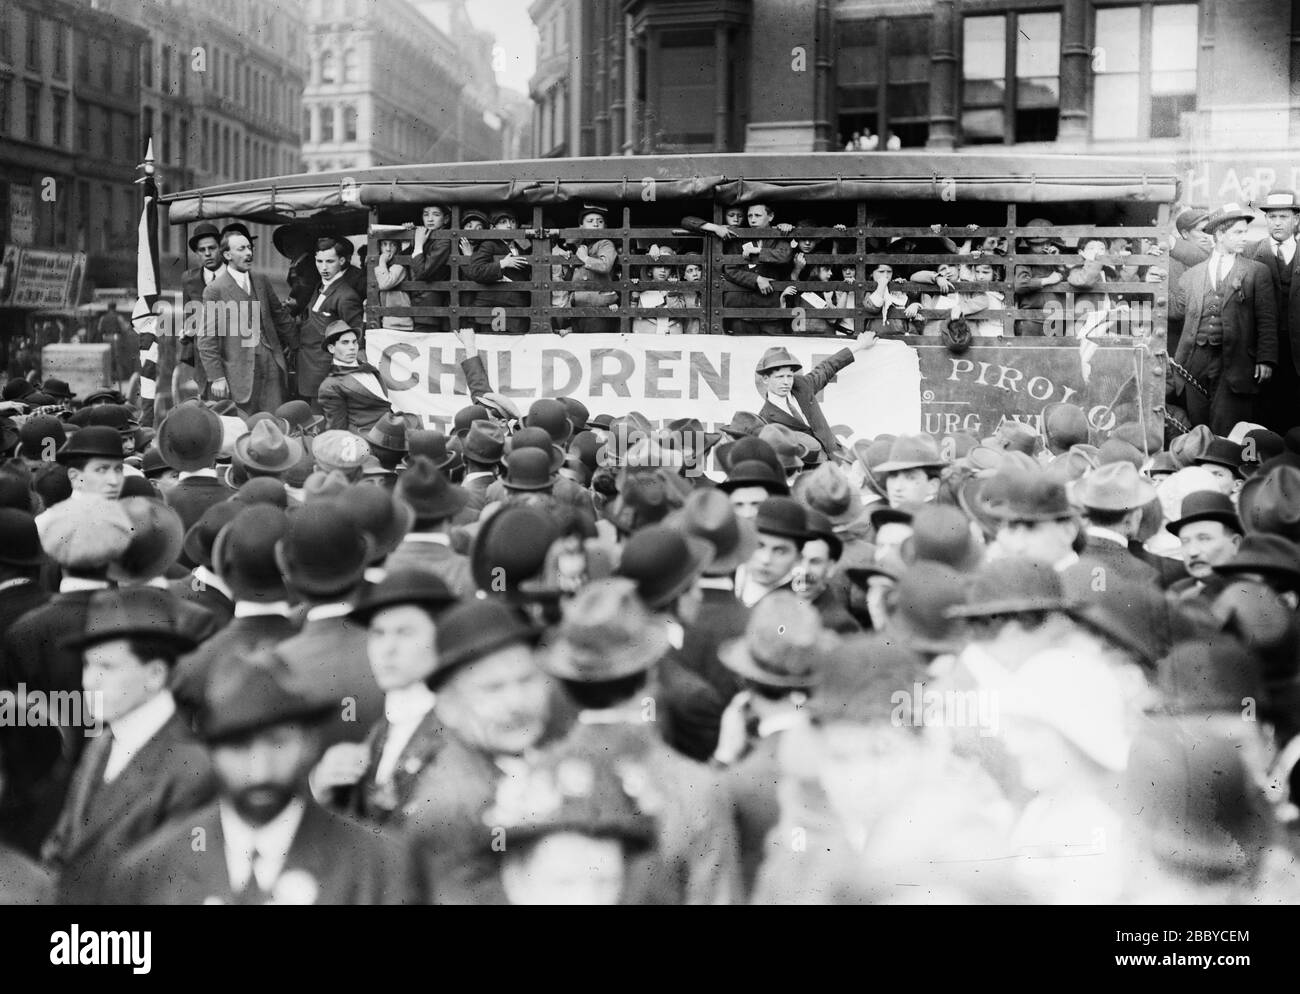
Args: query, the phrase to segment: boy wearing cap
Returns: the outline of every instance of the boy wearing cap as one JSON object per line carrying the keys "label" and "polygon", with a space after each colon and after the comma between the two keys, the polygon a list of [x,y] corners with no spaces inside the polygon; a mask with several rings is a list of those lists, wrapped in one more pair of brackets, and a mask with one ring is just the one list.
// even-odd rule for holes
{"label": "boy wearing cap", "polygon": [[1261,398],[1261,417],[1266,426],[1282,434],[1300,422],[1295,403],[1295,391],[1300,382],[1300,351],[1293,336],[1300,336],[1300,281],[1297,277],[1297,225],[1300,220],[1300,199],[1293,191],[1279,190],[1270,193],[1257,207],[1264,212],[1269,236],[1254,243],[1246,252],[1249,257],[1264,264],[1272,274],[1276,305],[1278,341],[1278,365]]}
{"label": "boy wearing cap", "polygon": [[[531,240],[526,236],[509,240],[502,238],[479,241],[470,259],[464,266],[464,276],[490,289],[476,291],[475,306],[479,308],[527,308],[531,301],[530,291],[512,291],[501,287],[512,282],[529,282],[533,278],[529,259]],[[509,334],[523,334],[528,332],[531,323],[526,315],[498,317],[490,315],[474,318],[480,332],[503,332]],[[518,222],[513,212],[507,209],[497,209],[491,213],[492,228],[504,231],[517,230]]]}
{"label": "boy wearing cap", "polygon": [[1184,318],[1184,326],[1174,359],[1172,381],[1182,390],[1188,415],[1192,425],[1208,424],[1215,434],[1226,436],[1237,422],[1254,420],[1253,412],[1260,392],[1272,375],[1278,361],[1276,300],[1267,266],[1242,255],[1253,212],[1231,203],[1214,212],[1205,225],[1216,241],[1210,259],[1186,272],[1180,282],[1186,296],[1184,311],[1170,313]]}
{"label": "boy wearing cap", "polygon": [[331,365],[318,390],[317,400],[326,418],[326,428],[346,430],[364,436],[391,408],[387,384],[381,374],[360,355],[359,333],[344,321],[334,321],[325,331],[323,347],[331,358]]}
{"label": "boy wearing cap", "polygon": [[941,482],[942,472],[947,466],[933,437],[927,434],[902,435],[892,443],[887,460],[875,467],[874,474],[884,485],[889,506],[896,509],[911,508],[936,500]]}
{"label": "boy wearing cap", "polygon": [[[572,295],[573,307],[607,307],[618,304],[618,293],[612,289],[613,274],[618,258],[613,241],[608,238],[593,235],[589,240],[579,242],[573,249],[559,248],[559,255],[576,261],[562,267],[561,279],[592,284],[592,290],[575,290]],[[619,322],[616,317],[574,317],[573,322],[574,331],[581,333],[618,332]],[[580,228],[601,232],[606,228],[608,209],[602,205],[584,204],[579,217]]]}
{"label": "boy wearing cap", "polygon": [[[441,284],[450,279],[450,256],[452,245],[451,237],[441,233],[449,226],[450,216],[447,208],[440,204],[429,204],[422,208],[421,225],[415,229],[413,246],[411,252],[410,279],[417,282]],[[411,305],[418,307],[447,307],[450,295],[444,290],[424,290],[411,292]],[[435,332],[449,330],[449,319],[445,316],[417,316],[412,319],[414,332]]]}
{"label": "boy wearing cap", "polygon": [[216,786],[206,752],[193,738],[166,685],[179,654],[194,644],[178,629],[166,591],[139,586],[131,589],[99,591],[89,601],[84,632],[67,639],[65,644],[81,653],[86,706],[99,733],[82,754],[61,815],[42,852],[46,864],[57,873],[60,903],[97,903],[105,882],[127,850],[172,818],[200,808],[214,798]]}
{"label": "boy wearing cap", "polygon": [[[728,308],[780,308],[794,253],[793,245],[787,237],[752,239],[741,244],[740,252],[744,262],[725,266],[724,271],[730,287],[724,294],[723,305]],[[788,319],[758,321],[740,317],[731,322],[730,333],[777,335],[789,333]],[[757,202],[748,205],[745,210],[748,227],[766,229],[775,227],[775,214],[768,205]]]}

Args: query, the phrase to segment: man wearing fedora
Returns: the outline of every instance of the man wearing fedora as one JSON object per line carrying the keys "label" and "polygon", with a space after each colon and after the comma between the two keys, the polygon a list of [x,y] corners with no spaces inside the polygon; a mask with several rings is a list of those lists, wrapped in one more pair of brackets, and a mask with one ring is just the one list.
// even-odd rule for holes
{"label": "man wearing fedora", "polygon": [[1243,529],[1235,507],[1228,496],[1214,491],[1196,491],[1184,497],[1179,518],[1166,524],[1165,529],[1178,538],[1188,576],[1169,587],[1169,594],[1179,600],[1201,599],[1210,604],[1225,586],[1224,578],[1215,572],[1215,567],[1223,565],[1234,557],[1243,537]]}
{"label": "man wearing fedora", "polygon": [[1155,568],[1130,552],[1129,543],[1137,534],[1141,524],[1143,508],[1156,497],[1155,487],[1129,462],[1117,462],[1104,464],[1086,476],[1075,486],[1074,498],[1083,508],[1086,519],[1084,530],[1085,543],[1078,562],[1062,572],[1067,592],[1079,600],[1104,599],[1107,579],[1117,579],[1142,586],[1161,587],[1161,577]]}
{"label": "man wearing fedora", "polygon": [[487,419],[479,419],[472,422],[464,437],[462,453],[465,464],[465,475],[461,485],[469,497],[469,507],[478,512],[486,505],[488,488],[496,481],[504,451],[506,436],[504,428],[498,422]]}
{"label": "man wearing fedora", "polygon": [[165,500],[180,516],[186,531],[195,524],[209,507],[230,497],[233,492],[217,475],[216,460],[222,449],[224,433],[220,417],[207,406],[197,401],[190,401],[173,408],[160,424],[158,432],[158,447],[165,464],[178,471],[177,484],[166,492]]}
{"label": "man wearing fedora", "polygon": [[97,591],[89,600],[84,631],[67,637],[66,645],[82,654],[82,682],[93,721],[102,729],[81,756],[60,818],[42,851],[46,864],[57,873],[61,903],[96,903],[105,881],[127,850],[171,819],[203,807],[215,796],[215,783],[206,753],[192,736],[166,685],[179,654],[194,644],[178,627],[167,592],[147,587]]}
{"label": "man wearing fedora", "polygon": [[454,519],[467,505],[469,498],[464,489],[454,484],[425,456],[416,456],[399,478],[394,491],[395,496],[406,503],[414,513],[414,520],[410,530],[388,558],[386,569],[423,568],[434,572],[457,597],[468,598],[475,589],[468,558],[452,549],[451,536]]}
{"label": "man wearing fedora", "polygon": [[1293,190],[1278,190],[1269,193],[1256,207],[1263,212],[1268,230],[1268,236],[1253,243],[1245,252],[1248,257],[1264,264],[1272,274],[1277,322],[1277,340],[1278,362],[1273,375],[1261,392],[1259,413],[1263,424],[1281,434],[1300,423],[1300,412],[1296,411],[1295,397],[1300,378],[1300,283],[1295,275],[1300,264],[1296,257],[1297,224],[1300,219],[1300,199]]}
{"label": "man wearing fedora", "polygon": [[[105,892],[112,903],[155,905],[243,904],[342,905],[417,904],[424,900],[423,878],[412,846],[406,840],[386,837],[322,807],[310,795],[307,775],[322,751],[323,726],[337,710],[337,702],[297,678],[273,653],[224,659],[209,683],[198,728],[208,750],[218,789],[217,801],[159,831],[131,851],[106,883]],[[192,841],[200,831],[206,844],[197,852]]]}
{"label": "man wearing fedora", "polygon": [[317,401],[326,418],[327,429],[344,429],[362,436],[383,416],[391,411],[388,386],[380,372],[360,356],[359,333],[345,321],[336,320],[326,328],[322,347],[331,357],[330,367],[318,388]]}
{"label": "man wearing fedora", "polygon": [[663,707],[649,691],[652,670],[670,646],[669,631],[648,612],[631,579],[615,577],[591,582],[564,606],[563,619],[547,648],[538,655],[541,667],[560,681],[580,709],[577,720],[559,748],[579,747],[605,750],[636,758],[648,771],[642,802],[658,811],[657,855],[633,868],[634,889],[648,903],[689,904],[728,904],[738,898],[739,878],[734,828],[723,796],[709,770],[668,746],[656,729]]}
{"label": "man wearing fedora", "polygon": [[889,506],[896,509],[914,509],[937,498],[944,469],[948,466],[934,438],[924,432],[914,435],[901,435],[892,442],[887,459],[873,468],[874,477],[883,483]]}
{"label": "man wearing fedora", "polygon": [[196,347],[212,400],[232,399],[245,414],[274,410],[283,400],[286,387],[286,352],[298,346],[298,329],[266,276],[252,271],[253,250],[249,237],[229,230],[220,239],[225,266],[203,291],[204,319]]}
{"label": "man wearing fedora", "polygon": [[1207,424],[1216,435],[1226,436],[1239,421],[1253,421],[1257,399],[1278,365],[1277,304],[1267,265],[1242,255],[1247,231],[1255,213],[1236,204],[1228,204],[1211,214],[1205,229],[1213,235],[1216,245],[1209,259],[1185,272],[1180,283],[1185,293],[1185,311],[1177,314],[1171,305],[1171,316],[1184,318],[1183,332],[1174,358],[1173,381],[1182,391],[1192,425]]}
{"label": "man wearing fedora", "polygon": [[836,373],[855,361],[857,354],[872,348],[876,339],[874,332],[864,331],[857,339],[852,349],[843,349],[824,360],[808,374],[799,374],[802,365],[785,347],[772,347],[765,352],[756,367],[764,400],[758,416],[766,422],[780,424],[812,438],[824,452],[824,458],[835,458],[844,452],[821,409],[817,397]]}

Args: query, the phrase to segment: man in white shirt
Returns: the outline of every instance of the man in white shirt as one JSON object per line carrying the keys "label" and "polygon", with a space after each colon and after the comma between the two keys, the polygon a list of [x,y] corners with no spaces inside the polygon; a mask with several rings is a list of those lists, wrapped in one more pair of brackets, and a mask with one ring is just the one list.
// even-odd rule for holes
{"label": "man in white shirt", "polygon": [[[90,426],[79,430],[60,447],[56,454],[56,460],[67,469],[72,491],[69,500],[78,501],[100,499],[114,501],[118,499],[124,480],[124,457],[120,435],[116,430],[106,426]],[[55,507],[51,507],[39,514],[35,520],[43,541]]]}
{"label": "man in white shirt", "polygon": [[101,889],[125,851],[171,819],[201,807],[215,795],[215,784],[205,749],[195,741],[166,687],[171,670],[179,654],[193,644],[181,633],[171,612],[172,602],[167,592],[147,587],[102,590],[93,594],[88,605],[85,633],[66,641],[82,653],[86,712],[93,721],[83,730],[88,737],[98,732],[80,758],[59,821],[44,848],[44,860],[59,874],[59,898],[65,903],[96,903],[101,897]]}

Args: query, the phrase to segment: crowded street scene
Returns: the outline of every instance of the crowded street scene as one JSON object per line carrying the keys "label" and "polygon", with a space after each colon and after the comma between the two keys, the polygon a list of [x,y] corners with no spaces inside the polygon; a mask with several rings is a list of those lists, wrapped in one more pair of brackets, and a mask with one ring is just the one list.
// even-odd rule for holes
{"label": "crowded street scene", "polygon": [[[158,97],[119,151],[119,233],[62,242],[33,178],[30,232],[5,215],[0,378],[0,904],[62,908],[250,905],[900,905],[1288,907],[1300,898],[1300,169],[1189,151],[1205,4],[1142,4],[1127,65],[1125,8],[1082,1],[1008,12],[962,2],[921,3],[926,15],[853,17],[838,4],[718,3],[718,25],[671,27],[666,3],[502,3],[528,27],[526,73],[498,53],[518,49],[482,4],[294,2],[275,14],[232,3],[262,55],[302,61],[294,90],[232,52],[208,52],[186,2],[156,3],[157,28],[123,5],[60,0],[58,17],[19,1],[20,32],[1,11],[0,60],[57,50],[67,13],[146,54],[165,36],[170,54],[129,86]],[[196,115],[182,127],[162,77],[184,75],[193,43],[271,123],[289,107],[292,148],[242,143]],[[400,59],[424,54],[460,109],[428,125],[329,89],[407,70],[369,59],[341,18],[389,32]],[[834,25],[835,72],[790,61],[813,20]],[[749,78],[773,52],[803,88],[777,96]],[[57,965],[95,948],[74,930],[40,952]],[[459,39],[481,68],[462,81],[447,54]],[[1214,59],[1233,53],[1233,22],[1221,5]],[[1083,36],[1110,47],[1109,65],[1089,67]],[[597,80],[564,74],[591,49]],[[686,72],[705,52],[736,71]],[[1160,46],[1165,38],[1190,45],[1190,69]]]}

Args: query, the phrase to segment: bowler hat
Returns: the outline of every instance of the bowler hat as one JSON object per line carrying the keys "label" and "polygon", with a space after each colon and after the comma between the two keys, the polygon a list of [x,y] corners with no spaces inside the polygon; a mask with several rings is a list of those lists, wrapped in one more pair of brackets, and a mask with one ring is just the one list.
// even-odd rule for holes
{"label": "bowler hat", "polygon": [[340,596],[352,590],[360,580],[370,560],[372,541],[368,535],[358,529],[344,511],[330,501],[303,506],[292,515],[285,535],[275,546],[277,560],[289,586],[309,596]]}
{"label": "bowler hat", "polygon": [[0,395],[0,400],[6,401],[23,400],[36,391],[36,386],[23,377],[16,377],[6,381]]}
{"label": "bowler hat", "polygon": [[672,517],[671,522],[688,535],[707,541],[713,546],[711,560],[703,571],[706,576],[726,575],[733,572],[741,565],[748,562],[757,546],[757,534],[751,522],[740,518],[725,495],[714,488],[701,488],[693,491],[681,510]]}
{"label": "bowler hat", "polygon": [[410,505],[385,488],[363,483],[351,484],[338,498],[338,504],[357,526],[370,535],[373,541],[372,564],[381,561],[395,549],[414,525],[415,514]]}
{"label": "bowler hat", "polygon": [[288,599],[288,593],[275,553],[275,547],[287,534],[290,519],[283,509],[268,504],[242,505],[230,525],[219,532],[211,548],[212,568],[230,588],[235,600],[254,601],[273,601]]}
{"label": "bowler hat", "polygon": [[1263,533],[1253,533],[1245,536],[1241,541],[1234,556],[1225,563],[1212,567],[1219,574],[1259,573],[1291,589],[1300,588],[1300,545],[1280,535]]}
{"label": "bowler hat", "polygon": [[243,505],[234,501],[226,500],[210,506],[187,531],[184,537],[182,548],[185,555],[190,561],[213,569],[212,553],[213,546],[221,530],[243,510]]}
{"label": "bowler hat", "polygon": [[525,622],[516,611],[500,600],[477,599],[454,605],[439,617],[436,636],[438,664],[426,681],[436,691],[454,671],[510,645],[534,645],[539,634]]}
{"label": "bowler hat", "polygon": [[962,573],[968,572],[977,566],[981,558],[981,550],[971,532],[970,521],[958,508],[943,504],[926,504],[916,510],[912,517],[912,534],[903,547],[902,553],[907,563],[936,562]]}
{"label": "bowler hat", "polygon": [[471,404],[459,409],[453,417],[453,435],[463,437],[468,431],[474,421],[487,419],[492,420],[486,407],[481,404]]}
{"label": "bowler hat", "polygon": [[372,449],[383,449],[398,453],[406,453],[408,449],[408,432],[419,430],[422,423],[417,415],[389,410],[374,423],[364,437]]}
{"label": "bowler hat", "polygon": [[147,638],[172,644],[178,653],[195,645],[193,638],[181,630],[175,615],[175,600],[169,592],[148,586],[133,586],[93,591],[87,603],[84,628],[62,639],[59,645],[72,649],[83,649],[112,639]]}
{"label": "bowler hat", "polygon": [[322,350],[328,352],[330,347],[342,336],[349,333],[355,334],[360,340],[360,332],[345,321],[337,320],[330,323],[325,329],[322,341]]}
{"label": "bowler hat", "polygon": [[0,563],[15,566],[37,566],[46,561],[34,517],[28,512],[10,507],[0,507]]}
{"label": "bowler hat", "polygon": [[25,468],[20,471],[11,471],[8,465],[0,464],[0,507],[16,509],[34,513],[34,494],[30,477]]}
{"label": "bowler hat", "polygon": [[876,478],[883,480],[889,473],[919,469],[941,469],[947,465],[941,454],[937,443],[932,436],[923,433],[910,435],[901,435],[892,443],[887,460],[872,468]]}
{"label": "bowler hat", "polygon": [[210,744],[242,739],[262,730],[289,723],[318,724],[338,707],[337,699],[327,698],[310,686],[304,677],[293,672],[279,655],[269,648],[224,656],[214,667],[205,688],[197,722],[199,736]]}
{"label": "bowler hat", "polygon": [[780,424],[768,424],[760,431],[759,438],[771,445],[786,472],[802,469],[809,458],[821,455],[820,445],[810,437]]}
{"label": "bowler hat", "polygon": [[173,409],[163,420],[159,427],[157,442],[159,451],[165,463],[173,469],[186,472],[213,466],[220,451],[224,435],[220,417],[202,404],[186,402]]}
{"label": "bowler hat", "polygon": [[[311,453],[318,469],[338,469],[351,479],[360,470],[370,453],[370,447],[364,439],[353,433],[339,429],[333,429],[322,432],[311,441]],[[288,466],[293,466],[298,460],[294,459]],[[408,433],[408,446],[412,433]]]}
{"label": "bowler hat", "polygon": [[188,246],[191,251],[197,251],[198,244],[201,239],[208,237],[213,238],[220,242],[221,233],[217,227],[210,222],[200,222],[194,229],[188,240]]}
{"label": "bowler hat", "polygon": [[769,495],[785,495],[789,493],[788,485],[783,477],[767,463],[755,460],[750,460],[735,464],[725,480],[717,488],[728,494],[739,488],[752,487],[761,487],[767,490]]}
{"label": "bowler hat", "polygon": [[120,434],[114,429],[104,426],[92,426],[77,430],[57,451],[56,458],[59,463],[66,466],[76,458],[95,458],[123,460],[125,455]]}
{"label": "bowler hat", "polygon": [[129,547],[132,527],[130,519],[117,501],[95,498],[75,501],[66,500],[52,507],[42,519],[41,538],[42,546],[49,557],[63,569],[74,571],[103,569],[123,555]]}
{"label": "bowler hat", "polygon": [[729,423],[718,427],[720,431],[734,439],[750,436],[756,436],[766,422],[757,415],[746,411],[739,411],[734,413]]}
{"label": "bowler hat", "polygon": [[536,576],[542,569],[551,545],[559,535],[559,527],[551,516],[536,508],[524,505],[507,505],[481,522],[472,542],[470,553],[471,574],[478,589],[489,594],[513,594],[518,592],[519,584]]}
{"label": "bowler hat", "polygon": [[[66,433],[62,422],[50,415],[37,415],[28,418],[19,429],[20,446],[19,455],[26,459],[50,461],[66,440]],[[53,440],[47,443],[47,439]]]}
{"label": "bowler hat", "polygon": [[1128,462],[1105,463],[1086,476],[1075,486],[1074,497],[1084,508],[1097,511],[1126,512],[1138,509],[1151,502],[1156,496],[1155,486],[1139,473],[1138,469]]}
{"label": "bowler hat", "polygon": [[1257,474],[1246,481],[1238,497],[1238,511],[1246,533],[1262,532],[1278,534],[1292,540],[1300,540],[1300,469],[1286,465],[1281,465],[1262,475]]}
{"label": "bowler hat", "polygon": [[578,432],[570,442],[566,463],[575,456],[586,468],[588,472],[593,474],[599,466],[599,456],[601,441],[594,431],[584,429]]}
{"label": "bowler hat", "polygon": [[1064,402],[1058,402],[1045,407],[1043,413],[1044,433],[1049,444],[1053,449],[1064,451],[1076,444],[1089,442],[1089,428],[1086,414],[1081,406]]}
{"label": "bowler hat", "polygon": [[914,514],[912,510],[907,507],[895,507],[883,504],[875,504],[869,512],[868,517],[873,528],[878,531],[886,524],[903,524],[911,526]]}
{"label": "bowler hat", "polygon": [[297,438],[285,435],[274,421],[263,420],[256,423],[249,432],[235,441],[234,452],[247,469],[267,474],[281,473],[295,465],[303,457],[303,445]]}
{"label": "bowler hat", "polygon": [[252,235],[249,228],[241,222],[232,222],[223,226],[220,231],[220,235],[223,239],[227,234],[239,234],[249,239],[251,242],[256,240],[256,236]]}
{"label": "bowler hat", "polygon": [[683,533],[665,524],[651,524],[633,533],[624,545],[616,574],[635,581],[639,595],[650,610],[658,610],[668,605],[685,591],[707,568],[712,557],[713,547],[709,542]]}
{"label": "bowler hat", "polygon": [[50,378],[43,381],[41,388],[41,392],[46,395],[61,401],[70,399],[76,396],[65,381],[55,378]]}
{"label": "bowler hat", "polygon": [[1065,610],[1068,606],[1058,574],[1049,566],[1032,560],[1017,558],[1003,558],[986,562],[974,576],[969,587],[965,604],[949,608],[946,613],[951,618],[991,617],[1023,613]]}
{"label": "bowler hat", "polygon": [[418,456],[426,457],[440,470],[446,471],[451,469],[458,459],[457,453],[448,450],[448,439],[442,432],[430,429],[408,429],[406,433],[406,442],[408,453],[408,462]]}
{"label": "bowler hat", "polygon": [[270,477],[256,477],[242,484],[230,500],[249,506],[263,503],[286,511],[288,507],[288,496],[285,484],[278,479]]}
{"label": "bowler hat", "polygon": [[536,448],[527,447],[518,449],[506,457],[506,474],[503,481],[506,488],[519,491],[533,491],[548,490],[554,485],[557,475],[554,466],[554,461],[547,452]]}
{"label": "bowler hat", "polygon": [[796,478],[792,490],[792,496],[803,504],[826,515],[834,526],[846,526],[861,517],[864,509],[860,496],[837,465],[827,462]]}
{"label": "bowler hat", "polygon": [[802,364],[784,347],[776,346],[768,349],[764,352],[756,367],[756,373],[762,375],[780,368],[791,367],[797,372],[802,368]]}
{"label": "bowler hat", "polygon": [[1242,446],[1225,438],[1214,437],[1204,451],[1193,458],[1193,464],[1200,465],[1208,464],[1223,466],[1229,469],[1239,478],[1243,477],[1242,468],[1243,459]]}
{"label": "bowler hat", "polygon": [[592,581],[563,606],[563,618],[554,640],[541,655],[539,662],[544,670],[562,679],[584,683],[608,682],[647,671],[669,648],[666,627],[653,617],[638,595],[634,581],[621,577]]}
{"label": "bowler hat", "polygon": [[724,443],[717,448],[716,456],[719,466],[728,473],[736,466],[744,462],[755,460],[767,463],[776,473],[784,478],[785,468],[771,444],[755,435],[738,438],[735,442]]}
{"label": "bowler hat", "polygon": [[571,425],[571,435],[582,431],[587,428],[590,417],[589,409],[580,401],[573,397],[566,396],[558,398],[564,406]]}
{"label": "bowler hat", "polygon": [[457,598],[439,575],[430,570],[416,567],[391,571],[380,581],[365,588],[356,607],[352,612],[352,616],[367,625],[378,611],[400,605],[416,605],[436,616],[449,607],[457,603]]}
{"label": "bowler hat", "polygon": [[783,496],[770,496],[758,506],[753,525],[758,533],[772,535],[794,539],[801,543],[808,537],[806,516],[803,506],[791,498]]}
{"label": "bowler hat", "polygon": [[818,684],[834,644],[833,636],[824,629],[820,615],[810,603],[787,591],[777,590],[763,599],[762,610],[750,613],[744,637],[727,640],[718,648],[718,659],[731,671],[741,677],[767,687],[795,690],[807,690]]}
{"label": "bowler hat", "polygon": [[533,402],[524,421],[525,427],[539,428],[545,431],[554,443],[563,444],[570,438],[573,429],[566,406],[557,398],[541,398]]}
{"label": "bowler hat", "polygon": [[453,517],[467,505],[469,497],[464,489],[451,483],[432,461],[423,456],[415,456],[398,479],[394,492],[396,497],[408,504],[414,513],[416,525],[421,527],[443,521]]}
{"label": "bowler hat", "polygon": [[1243,534],[1242,523],[1230,498],[1221,492],[1205,490],[1186,495],[1183,499],[1179,518],[1166,524],[1166,530],[1177,537],[1184,525],[1199,521],[1217,521],[1238,534]]}
{"label": "bowler hat", "polygon": [[110,568],[110,577],[116,581],[141,583],[163,575],[167,569],[175,564],[182,550],[185,529],[180,514],[159,500],[146,497],[129,497],[118,501],[131,520],[132,537],[127,549]]}
{"label": "bowler hat", "polygon": [[293,400],[280,405],[274,412],[275,416],[288,422],[290,426],[290,434],[300,434],[313,432],[326,422],[324,416],[312,412],[310,406],[306,401],[298,400]]}
{"label": "bowler hat", "polygon": [[891,604],[889,629],[891,636],[896,634],[906,646],[918,652],[929,654],[957,653],[964,647],[957,619],[947,612],[966,603],[967,578],[950,566],[936,561],[918,560],[909,565],[901,574],[893,591],[887,595],[887,602]]}
{"label": "bowler hat", "polygon": [[1240,220],[1250,222],[1255,219],[1255,212],[1237,203],[1228,203],[1213,211],[1206,220],[1204,230],[1208,233],[1213,234],[1222,226],[1234,223]]}
{"label": "bowler hat", "polygon": [[554,443],[552,436],[545,429],[538,427],[525,427],[516,432],[505,440],[501,462],[505,465],[509,458],[515,451],[526,448],[537,449],[547,454],[551,473],[556,473],[564,461],[564,450]]}
{"label": "bowler hat", "polygon": [[486,419],[478,419],[471,424],[464,436],[463,451],[464,458],[481,464],[490,465],[502,460],[506,437],[504,429],[499,422]]}

